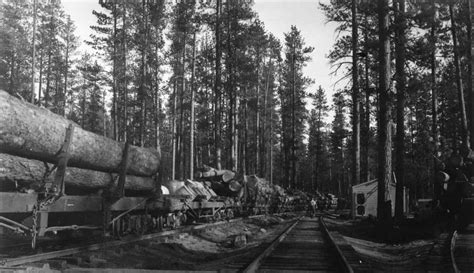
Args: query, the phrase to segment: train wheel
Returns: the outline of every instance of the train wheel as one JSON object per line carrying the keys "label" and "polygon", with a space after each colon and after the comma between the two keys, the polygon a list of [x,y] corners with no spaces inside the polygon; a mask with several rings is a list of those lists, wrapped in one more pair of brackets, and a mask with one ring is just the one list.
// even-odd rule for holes
{"label": "train wheel", "polygon": [[180,222],[183,223],[187,223],[188,219],[187,214],[185,211],[180,217]]}
{"label": "train wheel", "polygon": [[137,215],[133,217],[132,216],[133,232],[134,234],[139,236],[143,234],[144,234],[144,226],[142,220],[141,215]]}
{"label": "train wheel", "polygon": [[141,228],[141,233],[142,235],[147,233],[149,231],[150,227],[150,223],[148,215],[142,215],[140,216]]}
{"label": "train wheel", "polygon": [[157,224],[156,229],[161,231],[162,229],[163,231],[165,220],[163,216],[158,216],[156,219],[156,223],[157,221],[156,226]]}
{"label": "train wheel", "polygon": [[124,224],[122,220],[123,219],[119,219],[112,223],[112,233],[113,237],[120,239],[124,236]]}
{"label": "train wheel", "polygon": [[232,209],[227,209],[226,213],[226,217],[229,219],[233,219],[234,217],[234,213]]}
{"label": "train wheel", "polygon": [[220,221],[222,220],[222,216],[221,211],[217,211],[219,212],[216,212],[214,216],[216,217],[214,217],[216,222],[219,221]]}

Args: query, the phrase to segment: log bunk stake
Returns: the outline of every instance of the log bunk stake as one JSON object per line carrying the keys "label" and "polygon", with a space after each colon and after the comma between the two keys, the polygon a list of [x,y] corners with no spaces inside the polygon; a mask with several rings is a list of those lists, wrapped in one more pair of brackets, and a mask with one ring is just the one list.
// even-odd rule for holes
{"label": "log bunk stake", "polygon": [[65,194],[65,177],[67,165],[69,158],[69,151],[70,145],[72,141],[74,131],[74,127],[71,123],[66,130],[66,134],[64,143],[58,153],[58,157],[57,170],[55,176],[54,183],[54,187],[58,190],[55,192],[61,196]]}
{"label": "log bunk stake", "polygon": [[[58,200],[61,196],[65,195],[65,186],[64,181],[67,165],[69,158],[69,149],[73,138],[74,126],[71,124],[67,127],[64,141],[57,155],[57,162],[55,168],[57,169],[54,180],[52,184],[48,183],[44,184],[45,190],[44,199],[39,193],[36,207],[33,211],[33,218],[34,224],[31,231],[32,233],[32,248],[36,248],[36,240],[37,235],[42,236],[48,231],[67,229],[69,227],[48,227],[48,207]],[[39,220],[39,228],[36,227],[38,222]]]}
{"label": "log bunk stake", "polygon": [[[119,168],[120,169],[117,186],[114,186],[115,183],[112,183],[110,187],[104,192],[104,199],[103,209],[104,221],[103,230],[105,235],[108,227],[112,224],[112,230],[115,231],[116,229],[116,225],[120,225],[120,219],[125,215],[142,205],[142,202],[138,203],[137,205],[130,209],[120,214],[112,219],[112,208],[113,204],[122,198],[125,194],[125,184],[127,173],[129,166],[129,151],[130,145],[127,140],[124,145],[121,162]],[[116,235],[120,235],[118,231]]]}
{"label": "log bunk stake", "polygon": [[123,197],[124,195],[124,190],[126,178],[126,176],[129,166],[129,142],[126,142],[124,147],[121,164],[120,165],[120,170],[117,188],[116,188],[114,196],[119,199]]}

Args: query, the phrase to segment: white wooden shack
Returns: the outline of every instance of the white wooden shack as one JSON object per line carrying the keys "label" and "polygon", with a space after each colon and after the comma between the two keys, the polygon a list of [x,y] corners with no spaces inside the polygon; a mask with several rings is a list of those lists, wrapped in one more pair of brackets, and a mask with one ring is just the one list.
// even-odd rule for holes
{"label": "white wooden shack", "polygon": [[[378,194],[377,191],[378,187],[376,179],[356,185],[352,186],[352,208],[353,216],[358,217],[367,217],[371,215],[375,217],[377,214],[377,198]],[[390,183],[386,190],[387,199],[391,200],[392,216],[394,215],[395,205],[395,194],[396,188],[395,183]],[[408,206],[409,196],[408,189],[404,187],[404,194],[403,192],[404,200],[404,213],[408,213]]]}

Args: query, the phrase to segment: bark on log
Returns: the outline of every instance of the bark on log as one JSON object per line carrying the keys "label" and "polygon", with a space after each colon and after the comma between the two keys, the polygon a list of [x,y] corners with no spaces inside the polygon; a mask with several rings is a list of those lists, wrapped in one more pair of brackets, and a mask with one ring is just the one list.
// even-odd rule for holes
{"label": "bark on log", "polygon": [[[64,141],[66,129],[72,122],[43,108],[38,107],[9,95],[4,91],[0,90],[0,152],[22,157],[53,163],[57,161],[56,155]],[[102,136],[86,131],[76,125],[70,150],[69,166],[105,172],[118,172],[121,160],[124,144]],[[160,162],[160,154],[158,150],[137,147],[130,145],[128,174],[143,176],[152,176],[158,171]]]}
{"label": "bark on log", "polygon": [[238,195],[239,191],[235,191],[231,186],[230,188],[230,184],[226,184],[221,182],[211,182],[211,188],[217,195],[221,196],[234,197]]}
{"label": "bark on log", "polygon": [[[11,188],[11,185],[16,183],[21,186],[25,187],[34,186],[33,184],[40,184],[43,179],[48,183],[52,183],[55,176],[55,170],[48,175],[49,170],[53,169],[53,164],[48,164],[43,162],[5,154],[0,154],[0,188],[6,187]],[[117,174],[112,174],[90,170],[82,169],[71,167],[67,167],[65,177],[66,191],[68,186],[72,186],[87,189],[102,189],[111,185],[112,181],[117,182]],[[150,177],[142,177],[127,175],[124,189],[138,191],[154,190],[155,181]]]}
{"label": "bark on log", "polygon": [[234,179],[236,175],[235,172],[228,170],[219,170],[206,166],[205,165],[205,169],[201,172],[199,172],[194,176],[197,178],[205,178],[208,180],[217,181],[227,183],[233,179]]}

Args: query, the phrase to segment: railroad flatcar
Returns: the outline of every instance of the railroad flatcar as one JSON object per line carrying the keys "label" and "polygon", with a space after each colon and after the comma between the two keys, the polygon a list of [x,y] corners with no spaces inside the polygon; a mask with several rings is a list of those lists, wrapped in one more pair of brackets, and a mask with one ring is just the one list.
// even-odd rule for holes
{"label": "railroad flatcar", "polygon": [[32,244],[34,248],[38,236],[80,230],[101,230],[106,234],[117,236],[132,233],[140,234],[166,227],[177,227],[184,222],[195,221],[210,221],[233,217],[237,214],[249,214],[282,211],[293,205],[283,189],[255,176],[243,176],[247,181],[242,185],[233,180],[218,186],[230,189],[231,194],[217,194],[209,181],[170,181],[162,184],[157,178],[161,157],[158,149],[137,147],[126,143],[122,143],[87,131],[70,121],[45,109],[16,98],[0,90],[0,107],[8,114],[0,117],[0,233],[16,232],[32,236]]}

